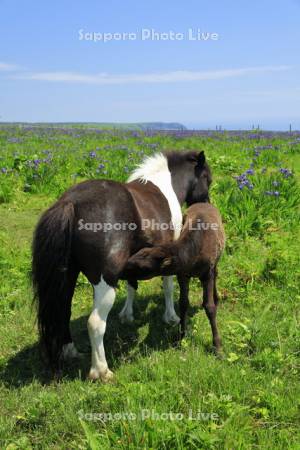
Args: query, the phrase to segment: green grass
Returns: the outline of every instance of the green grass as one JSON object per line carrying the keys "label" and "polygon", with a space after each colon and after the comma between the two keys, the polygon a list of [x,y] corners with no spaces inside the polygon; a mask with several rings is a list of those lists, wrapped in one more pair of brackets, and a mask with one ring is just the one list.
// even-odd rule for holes
{"label": "green grass", "polygon": [[[0,426],[0,449],[86,449],[299,449],[299,343],[299,195],[300,143],[290,144],[291,138],[254,138],[250,135],[205,137],[146,136],[142,133],[116,132],[96,132],[80,130],[29,130],[11,127],[0,130],[0,166],[8,170],[0,174]],[[219,359],[212,353],[210,328],[206,316],[200,306],[201,289],[197,281],[192,281],[190,314],[187,337],[178,348],[175,344],[177,331],[162,324],[163,298],[160,278],[141,283],[135,303],[135,322],[131,326],[119,324],[118,314],[125,300],[125,283],[120,283],[116,303],[110,315],[105,341],[108,361],[115,374],[115,380],[112,384],[92,383],[86,380],[90,359],[90,349],[86,326],[92,303],[92,290],[84,277],[80,276],[73,301],[72,330],[76,345],[84,354],[83,360],[66,365],[63,379],[60,383],[50,381],[38,354],[35,312],[31,306],[32,296],[28,275],[30,268],[30,248],[33,230],[40,213],[52,203],[58,195],[75,182],[86,178],[102,176],[124,181],[129,172],[144,155],[167,148],[182,149],[204,149],[213,172],[212,200],[222,211],[227,235],[227,247],[219,266],[219,290],[222,297],[217,318],[224,345],[224,359]],[[255,175],[248,175],[254,186],[253,191],[245,187],[239,191],[235,177],[248,169],[258,146],[271,147],[260,151],[254,162]],[[279,181],[279,197],[264,195],[265,190],[273,190],[273,181]],[[277,165],[294,170],[294,176],[284,178]],[[32,160],[45,158],[45,149],[51,153],[51,162],[27,163]],[[204,415],[201,420],[195,416],[199,411]],[[106,414],[106,421],[101,420],[101,414]]]}

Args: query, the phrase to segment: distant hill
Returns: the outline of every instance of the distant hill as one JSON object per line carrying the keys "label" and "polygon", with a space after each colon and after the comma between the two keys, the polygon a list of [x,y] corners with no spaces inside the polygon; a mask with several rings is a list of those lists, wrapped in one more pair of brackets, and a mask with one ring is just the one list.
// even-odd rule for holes
{"label": "distant hill", "polygon": [[[188,130],[185,126],[179,123],[152,122],[138,123],[106,123],[88,122],[84,123],[78,122],[71,122],[31,123],[17,122],[19,123],[10,123],[11,124],[23,126],[33,126],[68,127],[84,127],[102,129],[111,129],[134,130],[138,130],[142,131],[151,130]],[[0,122],[3,125],[8,125],[9,123]]]}
{"label": "distant hill", "polygon": [[160,122],[144,122],[140,123],[94,123],[82,124],[87,125],[91,127],[104,128],[113,128],[129,130],[139,130],[143,131],[152,130],[160,131],[167,130],[187,130],[187,127],[179,123],[174,122],[170,123]]}
{"label": "distant hill", "polygon": [[140,123],[136,124],[140,129],[145,130],[187,130],[187,128],[183,125],[175,122],[173,123],[155,122],[149,123]]}

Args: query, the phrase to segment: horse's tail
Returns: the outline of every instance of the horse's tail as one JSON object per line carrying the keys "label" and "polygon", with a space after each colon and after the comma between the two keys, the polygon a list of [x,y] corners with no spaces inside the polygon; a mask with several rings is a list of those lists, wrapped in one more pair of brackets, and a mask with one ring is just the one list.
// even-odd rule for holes
{"label": "horse's tail", "polygon": [[75,273],[71,258],[71,248],[74,220],[74,205],[69,201],[60,200],[45,212],[40,219],[35,230],[32,249],[32,279],[34,291],[34,296],[37,306],[37,318],[41,345],[49,364],[54,370],[58,369],[61,358],[62,348],[66,340],[66,336],[69,331],[69,322],[71,311],[71,302],[78,273]]}

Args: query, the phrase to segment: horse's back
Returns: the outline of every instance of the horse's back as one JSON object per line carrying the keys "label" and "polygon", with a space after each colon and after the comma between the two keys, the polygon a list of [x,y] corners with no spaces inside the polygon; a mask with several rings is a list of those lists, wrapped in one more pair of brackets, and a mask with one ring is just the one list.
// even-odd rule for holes
{"label": "horse's back", "polygon": [[123,183],[107,180],[91,180],[76,185],[67,191],[59,201],[72,202],[75,214],[72,248],[72,254],[79,268],[94,285],[100,281],[101,275],[112,285],[116,283],[119,274],[131,253],[135,251],[135,245],[139,228],[139,217],[132,197]]}
{"label": "horse's back", "polygon": [[173,231],[170,227],[160,228],[161,224],[171,224],[171,215],[168,203],[162,192],[151,181],[145,184],[135,181],[128,183],[122,183],[109,180],[92,180],[83,182],[72,187],[58,201],[69,202],[73,204],[75,216],[72,250],[74,259],[80,269],[93,284],[98,284],[102,274],[107,282],[112,285],[116,284],[118,277],[130,256],[141,248],[152,245],[156,242],[170,242],[173,238]]}

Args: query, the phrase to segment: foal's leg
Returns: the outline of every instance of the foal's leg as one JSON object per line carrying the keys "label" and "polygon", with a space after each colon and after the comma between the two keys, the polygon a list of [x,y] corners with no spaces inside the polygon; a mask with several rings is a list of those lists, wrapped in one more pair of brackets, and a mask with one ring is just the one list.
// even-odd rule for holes
{"label": "foal's leg", "polygon": [[217,307],[214,297],[215,289],[215,275],[213,269],[207,278],[203,280],[203,306],[210,323],[213,337],[213,344],[217,352],[221,351],[221,340],[218,331],[216,319]]}
{"label": "foal's leg", "polygon": [[180,311],[180,337],[182,340],[185,336],[186,328],[187,310],[189,305],[189,286],[190,278],[188,277],[178,275],[177,277],[180,289],[179,307]]}
{"label": "foal's leg", "polygon": [[133,302],[135,295],[136,291],[127,281],[127,298],[124,306],[120,313],[119,312],[119,317],[122,323],[132,323],[134,319],[133,312]]}
{"label": "foal's leg", "polygon": [[97,285],[93,285],[94,291],[94,301],[93,310],[88,320],[88,328],[92,350],[92,363],[88,378],[95,380],[101,378],[102,381],[107,381],[111,379],[114,374],[108,369],[103,342],[103,338],[105,333],[107,317],[115,300],[115,289],[108,285],[101,277],[101,281]]}
{"label": "foal's leg", "polygon": [[180,320],[176,313],[174,308],[173,295],[174,286],[173,283],[173,276],[166,276],[164,277],[163,278],[163,284],[165,299],[165,312],[163,316],[163,320],[168,324],[173,325],[179,324]]}
{"label": "foal's leg", "polygon": [[217,275],[218,273],[216,267],[214,270],[214,302],[216,306],[218,305],[219,301],[219,296],[217,288],[217,283],[216,285],[217,279]]}

